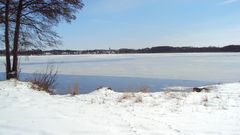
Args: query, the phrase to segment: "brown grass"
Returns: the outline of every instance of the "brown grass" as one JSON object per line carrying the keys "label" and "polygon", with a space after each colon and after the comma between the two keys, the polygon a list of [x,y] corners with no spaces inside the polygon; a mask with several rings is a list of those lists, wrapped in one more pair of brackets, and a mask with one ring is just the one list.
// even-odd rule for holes
{"label": "brown grass", "polygon": [[131,92],[126,92],[124,93],[123,93],[121,97],[118,99],[118,102],[122,102],[126,100],[134,99],[134,102],[137,103],[142,103],[143,101],[143,99],[141,95],[136,96],[135,93]]}
{"label": "brown grass", "polygon": [[149,93],[150,92],[150,88],[147,86],[142,86],[139,88],[139,92],[145,93]]}
{"label": "brown grass", "polygon": [[69,86],[67,90],[69,95],[70,94],[73,96],[80,94],[80,87],[78,82],[74,83],[74,84],[72,88]]}
{"label": "brown grass", "polygon": [[33,79],[29,81],[32,83],[32,88],[36,90],[48,92],[47,93],[53,94],[53,90],[51,89],[54,89],[56,81],[57,72],[59,72],[52,66],[47,66],[46,70],[42,73],[34,73],[33,78]]}
{"label": "brown grass", "polygon": [[121,97],[120,97],[118,101],[121,102],[124,100],[131,99],[131,98],[136,96],[135,95],[134,93],[126,92],[124,93],[123,93]]}

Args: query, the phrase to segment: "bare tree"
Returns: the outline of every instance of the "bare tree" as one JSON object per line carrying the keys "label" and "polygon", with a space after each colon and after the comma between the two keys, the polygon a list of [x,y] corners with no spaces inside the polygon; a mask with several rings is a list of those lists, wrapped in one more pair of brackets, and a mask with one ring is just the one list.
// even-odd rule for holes
{"label": "bare tree", "polygon": [[[29,48],[43,48],[49,46],[55,46],[61,43],[58,35],[52,28],[60,22],[64,20],[69,23],[76,18],[75,13],[80,10],[83,6],[82,0],[0,0],[0,26],[5,30],[4,35],[5,50],[6,60],[6,79],[16,78],[18,71],[18,55],[19,49],[24,48],[22,47]],[[11,54],[13,58],[11,63]]]}
{"label": "bare tree", "polygon": [[[10,53],[10,49],[9,34],[9,18],[10,4],[10,0],[5,0],[5,2],[2,0],[0,2],[0,14],[1,12],[0,19],[0,24],[5,24],[3,25],[4,27],[4,33],[5,37],[4,39],[5,43],[5,47],[6,61],[6,72],[10,72],[11,68]],[[6,78],[10,78],[9,74],[6,74]],[[4,15],[5,13],[5,17]]]}

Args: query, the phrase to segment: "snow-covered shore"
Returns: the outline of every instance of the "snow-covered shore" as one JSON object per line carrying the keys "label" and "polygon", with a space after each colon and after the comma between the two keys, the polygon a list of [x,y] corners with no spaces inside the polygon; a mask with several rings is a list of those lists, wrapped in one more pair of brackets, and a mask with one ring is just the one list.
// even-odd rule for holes
{"label": "snow-covered shore", "polygon": [[87,134],[96,135],[157,135],[181,134],[183,135],[192,134],[224,134],[233,135],[240,134],[240,106],[240,83],[231,83],[218,85],[206,86],[211,89],[210,92],[203,92],[199,93],[195,92],[179,91],[169,91],[154,93],[120,93],[104,88],[93,92],[89,94],[73,96],[67,95],[50,95],[46,93],[32,90],[29,83],[10,80],[12,81],[0,81],[0,135],[30,135],[34,134],[41,135],[83,135]]}

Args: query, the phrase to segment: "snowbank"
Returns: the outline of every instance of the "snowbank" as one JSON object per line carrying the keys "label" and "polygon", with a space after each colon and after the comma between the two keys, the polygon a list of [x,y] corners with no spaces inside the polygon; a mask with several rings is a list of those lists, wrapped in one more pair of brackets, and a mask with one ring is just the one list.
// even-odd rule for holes
{"label": "snowbank", "polygon": [[30,135],[34,134],[47,135],[77,135],[81,134],[102,135],[132,135],[181,134],[185,135],[188,134],[240,134],[240,115],[237,113],[240,112],[240,83],[233,83],[211,86],[207,86],[212,90],[208,92],[199,93],[186,91],[169,91],[154,93],[118,93],[106,88],[101,89],[85,95],[72,96],[68,95],[50,95],[44,92],[40,92],[32,90],[30,84],[26,82],[12,81],[4,81],[0,82],[0,135]]}

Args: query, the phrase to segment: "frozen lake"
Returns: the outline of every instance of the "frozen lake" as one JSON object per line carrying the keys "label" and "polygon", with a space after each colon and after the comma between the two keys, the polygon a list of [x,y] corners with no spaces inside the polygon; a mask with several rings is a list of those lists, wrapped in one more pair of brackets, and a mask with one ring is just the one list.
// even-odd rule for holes
{"label": "frozen lake", "polygon": [[[165,53],[163,54],[139,54],[95,55],[75,55],[63,56],[65,55],[57,56],[31,56],[27,57],[25,56],[20,58],[22,78],[23,79],[35,72],[44,70],[49,65],[55,65],[58,69],[59,73],[58,80],[58,84],[57,88],[63,91],[74,83],[78,82],[82,93],[87,93],[101,86],[108,86],[120,91],[134,90],[144,86],[150,87],[153,91],[157,91],[165,87],[176,86],[196,86],[214,83],[240,81],[240,53]],[[4,57],[0,57],[1,67],[0,65],[1,78],[4,79]]]}

